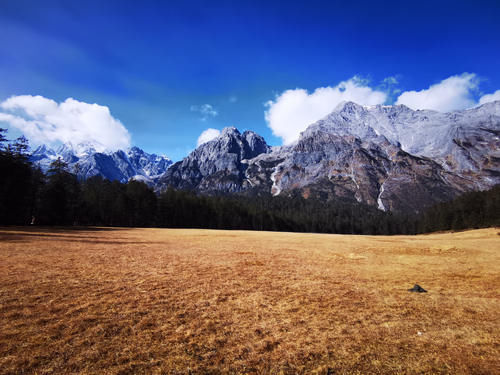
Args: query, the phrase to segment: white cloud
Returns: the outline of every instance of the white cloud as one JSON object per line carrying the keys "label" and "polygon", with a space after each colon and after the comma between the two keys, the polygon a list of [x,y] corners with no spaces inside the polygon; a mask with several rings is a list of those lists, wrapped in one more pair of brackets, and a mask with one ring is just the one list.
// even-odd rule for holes
{"label": "white cloud", "polygon": [[495,101],[500,100],[500,90],[498,90],[491,94],[489,94],[483,95],[479,100],[479,104],[481,105],[486,103]]}
{"label": "white cloud", "polygon": [[214,109],[212,105],[208,104],[204,104],[202,105],[192,105],[189,109],[193,112],[198,112],[200,113],[202,117],[200,118],[204,121],[205,121],[210,117],[214,117],[218,115],[218,112]]}
{"label": "white cloud", "polygon": [[354,77],[346,81],[340,82],[337,86],[317,88],[313,93],[309,94],[307,90],[301,89],[288,90],[282,93],[273,100],[267,102],[265,106],[269,107],[265,113],[265,118],[274,135],[282,138],[285,144],[290,144],[297,140],[300,133],[313,123],[332,112],[339,103],[343,101],[352,101],[362,105],[370,105],[383,104],[387,98],[387,94],[382,91],[375,90],[369,87],[366,82],[357,77]]}
{"label": "white cloud", "polygon": [[384,85],[391,86],[399,84],[399,82],[397,76],[390,76],[383,79],[382,82]]}
{"label": "white cloud", "polygon": [[383,79],[377,89],[386,93],[388,97],[388,102],[392,101],[392,97],[393,98],[400,93],[401,93],[401,91],[397,86],[399,85],[399,81],[398,76],[390,76]]}
{"label": "white cloud", "polygon": [[130,134],[121,122],[111,115],[108,107],[95,104],[90,104],[70,98],[61,103],[41,96],[22,95],[11,97],[0,104],[0,121],[20,130],[32,143],[53,145],[60,142],[70,144],[75,147],[82,143],[91,144],[97,151],[114,150],[130,146]]}
{"label": "white cloud", "polygon": [[477,89],[479,81],[476,75],[472,73],[462,73],[464,74],[452,76],[443,80],[439,83],[432,85],[427,89],[419,91],[407,91],[402,93],[398,98],[395,104],[403,104],[415,110],[420,109],[428,109],[445,112],[470,108],[476,104],[472,96],[473,91]]}
{"label": "white cloud", "polygon": [[197,146],[201,146],[200,145],[209,141],[215,138],[220,135],[220,131],[216,129],[210,128],[208,128],[202,132],[198,138],[197,142]]}

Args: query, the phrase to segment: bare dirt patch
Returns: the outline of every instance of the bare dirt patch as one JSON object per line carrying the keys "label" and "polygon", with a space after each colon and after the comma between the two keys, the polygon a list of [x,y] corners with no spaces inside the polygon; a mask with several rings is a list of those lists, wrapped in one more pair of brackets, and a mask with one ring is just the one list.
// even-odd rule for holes
{"label": "bare dirt patch", "polygon": [[[95,373],[105,374],[150,373],[258,373],[381,374],[431,373],[454,374],[466,373],[487,374],[500,373],[500,241],[497,228],[465,232],[412,236],[378,237],[234,231],[85,228],[79,230],[27,228],[2,228],[0,232],[0,374]],[[416,283],[425,288],[428,293],[407,292]]]}

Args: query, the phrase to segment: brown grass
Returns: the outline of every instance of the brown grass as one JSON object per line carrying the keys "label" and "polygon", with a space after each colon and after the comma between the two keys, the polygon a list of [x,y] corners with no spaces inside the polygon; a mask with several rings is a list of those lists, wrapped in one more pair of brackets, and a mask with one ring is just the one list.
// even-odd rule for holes
{"label": "brown grass", "polygon": [[[499,229],[414,236],[377,237],[232,231],[144,229],[112,229],[52,230],[36,228],[2,228],[0,232],[0,374],[94,373],[103,374],[162,373],[171,374],[239,373],[398,374],[500,374],[500,294],[500,242]],[[417,282],[430,292],[425,294],[407,292]]]}

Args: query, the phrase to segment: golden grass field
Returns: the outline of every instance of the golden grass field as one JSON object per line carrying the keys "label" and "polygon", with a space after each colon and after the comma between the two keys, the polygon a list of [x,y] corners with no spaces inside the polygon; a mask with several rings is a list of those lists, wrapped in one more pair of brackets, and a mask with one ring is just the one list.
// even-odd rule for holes
{"label": "golden grass field", "polygon": [[[0,374],[133,374],[137,373],[170,374],[244,373],[253,374],[500,374],[500,228],[454,233],[387,237],[234,231],[106,228],[71,229],[23,228],[0,228]],[[429,293],[411,293],[406,290],[419,282]]]}

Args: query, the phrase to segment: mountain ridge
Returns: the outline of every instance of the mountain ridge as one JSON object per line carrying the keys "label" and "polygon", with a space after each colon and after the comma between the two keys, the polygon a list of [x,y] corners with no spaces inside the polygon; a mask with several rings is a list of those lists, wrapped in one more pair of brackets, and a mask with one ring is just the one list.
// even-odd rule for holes
{"label": "mountain ridge", "polygon": [[352,102],[341,102],[331,113],[307,127],[292,145],[270,147],[263,137],[252,131],[241,132],[234,127],[225,127],[217,137],[200,145],[183,159],[175,163],[166,157],[147,153],[137,147],[111,152],[97,152],[91,145],[61,146],[55,150],[42,145],[32,154],[31,160],[47,170],[50,162],[61,157],[82,180],[97,175],[122,182],[134,179],[142,181],[160,192],[170,187],[206,194],[263,194],[292,196],[298,192],[304,197],[322,200],[341,200],[368,204],[383,211],[406,212],[418,212],[436,203],[452,199],[465,192],[488,189],[500,183],[500,100],[467,110],[444,113],[430,110],[413,110],[403,105],[362,106]]}
{"label": "mountain ridge", "polygon": [[[418,212],[432,204],[451,199],[467,191],[484,190],[500,183],[500,102],[488,103],[469,110],[444,113],[427,110],[415,111],[403,105],[391,106],[362,106],[352,102],[340,103],[329,115],[307,127],[300,135],[298,141],[289,146],[261,148],[253,158],[239,158],[223,139],[231,134],[238,136],[239,132],[233,128],[223,131],[219,137],[199,147],[181,161],[173,165],[158,181],[160,190],[169,186],[206,193],[265,193],[274,195],[287,194],[299,190],[304,197],[316,197],[320,199],[344,199],[367,203],[380,209],[401,212]],[[185,184],[186,179],[196,175],[195,179]]]}
{"label": "mountain ridge", "polygon": [[99,175],[110,180],[116,180],[122,182],[126,182],[132,179],[140,180],[152,186],[155,184],[155,180],[159,178],[173,162],[164,155],[149,154],[139,148],[134,146],[125,151],[121,150],[102,152],[97,152],[91,145],[79,145],[75,147],[66,144],[62,144],[57,149],[53,149],[44,145],[39,146],[30,156],[30,161],[39,166],[43,171],[47,171],[53,161],[59,158],[68,164],[69,169],[76,174],[79,179],[86,179],[94,176]]}

